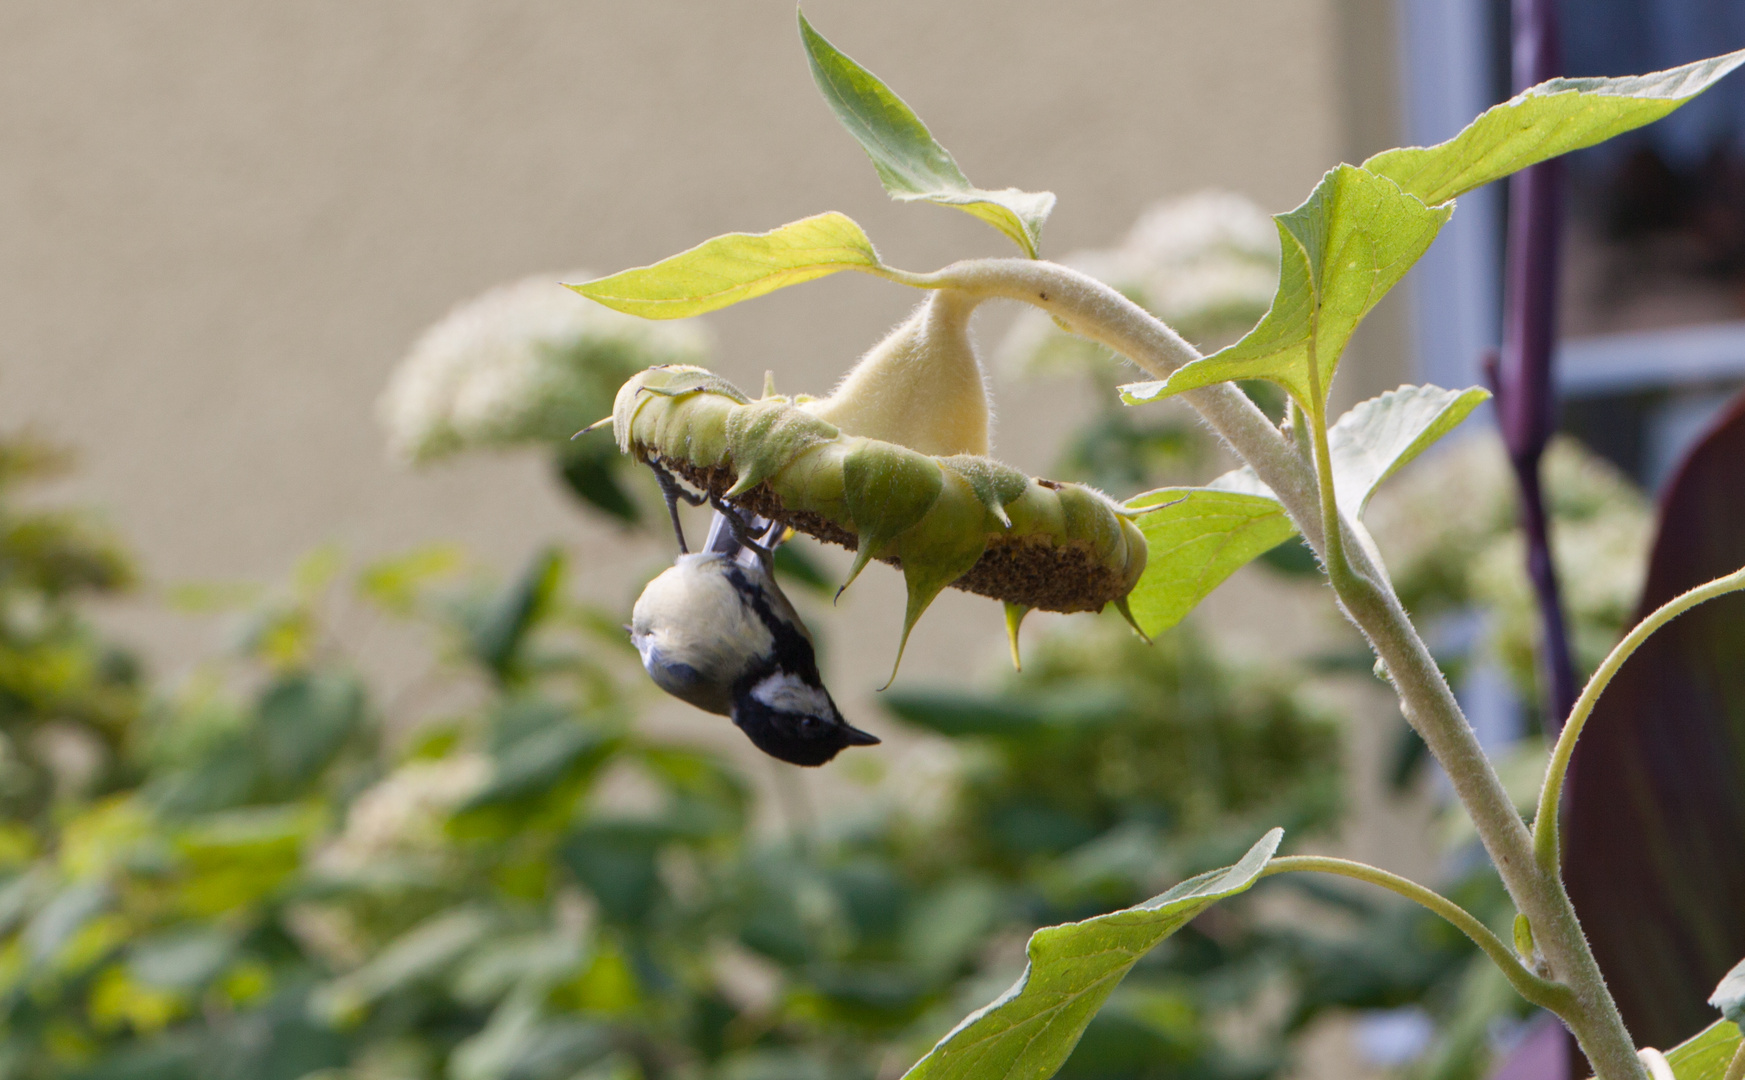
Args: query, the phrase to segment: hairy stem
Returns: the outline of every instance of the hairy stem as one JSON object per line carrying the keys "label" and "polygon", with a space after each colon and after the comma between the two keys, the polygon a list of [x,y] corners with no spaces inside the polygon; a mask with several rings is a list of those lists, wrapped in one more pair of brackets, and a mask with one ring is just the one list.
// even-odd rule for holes
{"label": "hairy stem", "polygon": [[1560,834],[1558,811],[1562,791],[1576,743],[1599,697],[1632,654],[1657,630],[1684,612],[1707,601],[1745,588],[1745,567],[1738,571],[1692,589],[1668,601],[1644,619],[1613,649],[1593,675],[1577,701],[1553,749],[1540,796],[1534,824],[1535,854],[1540,867],[1547,873],[1555,873],[1560,864]]}
{"label": "hairy stem", "polygon": [[[1570,991],[1568,1000],[1556,1010],[1575,1035],[1602,1080],[1646,1080],[1646,1075],[1556,872],[1543,871],[1535,859],[1531,837],[1436,664],[1391,587],[1361,544],[1343,544],[1349,529],[1334,509],[1327,519],[1339,523],[1341,562],[1350,570],[1332,579],[1340,604],[1379,657],[1400,698],[1402,712],[1443,767],[1518,909],[1527,917],[1551,974]],[[931,274],[919,275],[881,268],[873,272],[915,287],[960,289],[975,294],[1019,300],[1047,311],[1073,332],[1105,345],[1160,379],[1201,355],[1171,329],[1108,286],[1082,273],[1041,260],[989,259],[957,263]],[[1315,468],[1242,392],[1223,382],[1181,394],[1273,491],[1305,539],[1329,567],[1321,493]]]}
{"label": "hairy stem", "polygon": [[1568,1004],[1568,988],[1538,976],[1523,965],[1508,945],[1473,915],[1448,898],[1413,881],[1361,862],[1320,856],[1287,856],[1273,859],[1262,872],[1263,877],[1281,873],[1304,871],[1334,874],[1380,886],[1420,905],[1446,920],[1470,939],[1495,963],[1519,994],[1531,1003],[1554,1009]]}

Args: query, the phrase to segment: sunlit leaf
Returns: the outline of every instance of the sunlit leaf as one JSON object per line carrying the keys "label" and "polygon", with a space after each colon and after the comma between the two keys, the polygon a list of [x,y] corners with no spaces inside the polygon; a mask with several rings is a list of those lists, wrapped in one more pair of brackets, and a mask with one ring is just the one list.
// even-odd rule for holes
{"label": "sunlit leaf", "polygon": [[[1238,568],[1296,535],[1297,530],[1269,489],[1246,468],[1231,472],[1202,488],[1164,488],[1134,497],[1125,505],[1135,510],[1157,507],[1135,519],[1148,541],[1146,570],[1127,600],[1140,629],[1150,636],[1174,626]],[[1431,386],[1405,386],[1357,405],[1328,431],[1337,500],[1344,513],[1356,520],[1378,485],[1448,432],[1490,395],[1479,387],[1456,392]]]}
{"label": "sunlit leaf", "polygon": [[1050,192],[1026,192],[1011,188],[995,191],[976,188],[968,181],[949,152],[939,144],[913,110],[873,74],[834,47],[811,27],[802,14],[798,21],[815,82],[837,118],[868,154],[888,194],[900,201],[922,200],[953,206],[979,217],[1012,239],[1032,258],[1036,257],[1040,231],[1056,200]]}
{"label": "sunlit leaf", "polygon": [[1368,159],[1363,168],[1391,179],[1432,206],[1536,163],[1595,144],[1660,119],[1704,91],[1745,61],[1744,50],[1660,72],[1619,78],[1560,78],[1541,83],[1486,111],[1452,139],[1428,148],[1412,147],[1389,150]]}
{"label": "sunlit leaf", "polygon": [[1213,903],[1249,889],[1270,860],[1283,836],[1276,828],[1265,835],[1235,866],[1196,877],[1138,906],[1079,922],[1041,929],[1031,936],[1028,948],[1029,965],[1016,984],[996,1001],[966,1018],[905,1075],[910,1080],[1044,1080],[1058,1071],[1105,1000],[1139,959]]}
{"label": "sunlit leaf", "polygon": [[1139,495],[1127,504],[1130,508],[1159,507],[1135,519],[1148,542],[1146,570],[1127,600],[1135,619],[1145,633],[1152,636],[1177,624],[1234,571],[1297,533],[1279,502],[1269,493],[1219,489],[1219,481],[1206,488],[1167,488]]}
{"label": "sunlit leaf", "polygon": [[1234,345],[1177,369],[1167,380],[1122,386],[1123,401],[1138,404],[1222,381],[1263,378],[1282,385],[1312,417],[1319,415],[1342,351],[1360,321],[1422,255],[1453,211],[1448,207],[1430,207],[1386,178],[1346,164],[1329,171],[1304,205],[1274,218],[1282,244],[1281,277],[1273,305],[1261,323]]}
{"label": "sunlit leaf", "polygon": [[1724,1019],[1715,1022],[1665,1054],[1677,1080],[1721,1080],[1739,1047],[1741,1036],[1739,1025]]}
{"label": "sunlit leaf", "polygon": [[729,233],[662,261],[569,288],[610,308],[651,319],[684,318],[723,308],[789,286],[851,268],[879,268],[879,257],[861,227],[843,214],[828,211],[760,234]]}
{"label": "sunlit leaf", "polygon": [[1416,457],[1459,424],[1471,411],[1491,396],[1486,389],[1475,387],[1458,392],[1434,386],[1404,386],[1356,405],[1328,430],[1330,457],[1333,466],[1336,496],[1343,511],[1353,517],[1358,516],[1379,484]]}

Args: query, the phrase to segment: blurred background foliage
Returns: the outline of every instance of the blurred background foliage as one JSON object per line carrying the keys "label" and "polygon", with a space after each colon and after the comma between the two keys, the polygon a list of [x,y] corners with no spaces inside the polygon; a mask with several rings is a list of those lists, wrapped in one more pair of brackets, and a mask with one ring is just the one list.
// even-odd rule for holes
{"label": "blurred background foliage", "polygon": [[[313,552],[279,590],[184,588],[179,603],[241,620],[233,651],[176,686],[152,681],[91,623],[89,605],[135,581],[121,548],[78,516],[34,508],[18,488],[61,467],[65,455],[16,435],[0,450],[0,1080],[414,1080],[802,1080],[895,1078],[940,1036],[1019,977],[1030,930],[1139,902],[1188,876],[1230,861],[1273,824],[1300,846],[1336,839],[1350,782],[1346,725],[1303,692],[1309,678],[1369,678],[1330,612],[1319,664],[1236,662],[1188,623],[1148,646],[1115,620],[1077,616],[1030,646],[1025,670],[986,686],[891,691],[889,712],[951,763],[936,775],[896,778],[855,812],[816,817],[791,798],[781,814],[757,813],[755,783],[737,758],[651,736],[636,721],[652,694],[614,612],[573,594],[558,549],[542,552],[508,583],[485,582],[458,552],[438,547],[355,568],[334,551]],[[1340,882],[1291,874],[1210,911],[1141,962],[1089,1029],[1065,1077],[1260,1080],[1292,1069],[1299,1035],[1332,1014],[1369,1017],[1375,1063],[1430,1080],[1477,1078],[1523,1007],[1460,934],[1412,905]],[[408,461],[509,444],[545,447],[583,508],[644,528],[651,551],[668,549],[663,521],[602,434],[570,441],[570,429],[604,414],[626,370],[705,357],[701,331],[648,334],[540,279],[497,290],[453,313],[417,344],[380,403],[392,447]],[[1472,513],[1453,515],[1378,500],[1376,530],[1416,613],[1445,623],[1478,617],[1485,632],[1444,635],[1450,672],[1491,663],[1533,700],[1528,606],[1500,451],[1475,438],[1396,486],[1442,499],[1457,482]],[[1227,196],[1201,195],[1153,210],[1120,249],[1079,258],[1207,344],[1252,322],[1271,296],[1276,243],[1264,214]],[[1183,416],[1114,407],[1118,366],[1040,322],[1020,320],[1002,350],[1008,369],[1094,379],[1108,406],[1068,442],[1060,471],[1121,493],[1210,476],[1218,449]],[[1609,644],[1631,604],[1647,525],[1641,498],[1570,447],[1551,464],[1557,520],[1625,570],[1573,604],[1584,661]],[[397,685],[371,675],[349,646],[383,623],[413,629],[427,645],[426,672]],[[1454,832],[1441,887],[1506,933],[1510,909],[1495,878]],[[792,588],[832,586],[792,544],[780,569]],[[1261,573],[1313,572],[1299,545],[1283,545]]]}
{"label": "blurred background foliage", "polygon": [[[317,551],[279,591],[188,590],[181,601],[243,612],[235,652],[174,689],[149,684],[81,611],[86,599],[130,583],[125,557],[76,517],[23,509],[12,488],[54,458],[32,442],[7,441],[0,555],[8,810],[0,866],[0,1074],[9,1077],[449,1077],[459,1080],[590,1076],[873,1077],[898,1072],[963,1015],[1016,978],[1030,929],[1136,902],[1184,876],[1229,860],[1264,824],[1284,823],[1306,839],[1336,826],[1343,782],[1340,724],[1312,708],[1280,677],[1233,664],[1188,630],[1146,647],[1116,622],[1086,618],[1036,647],[1024,673],[985,693],[912,691],[892,701],[896,716],[955,747],[958,763],[927,806],[881,804],[845,817],[754,828],[751,780],[726,756],[644,736],[634,722],[646,690],[614,616],[572,596],[558,552],[544,552],[507,585],[482,587],[455,552],[434,548],[358,569]],[[1401,904],[1309,882],[1275,883],[1201,921],[1141,965],[1074,1055],[1071,1076],[1263,1077],[1285,1067],[1290,1035],[1332,1006],[1392,1006],[1454,992],[1471,957],[1459,936]],[[411,623],[429,632],[430,672],[390,692],[372,686],[333,628],[374,619]]]}

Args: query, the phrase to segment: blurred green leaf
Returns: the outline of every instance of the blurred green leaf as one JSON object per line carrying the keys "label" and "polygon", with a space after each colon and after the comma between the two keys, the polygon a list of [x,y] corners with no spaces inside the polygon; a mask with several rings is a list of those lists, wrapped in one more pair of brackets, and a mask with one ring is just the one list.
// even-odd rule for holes
{"label": "blurred green leaf", "polygon": [[483,938],[493,924],[487,912],[469,907],[445,912],[424,921],[391,942],[366,964],[326,985],[312,998],[311,1009],[330,1023],[345,1025],[356,1022],[362,1011],[380,998],[414,982],[428,981],[440,977]]}
{"label": "blurred green leaf", "polygon": [[1247,890],[1269,862],[1282,837],[1281,829],[1269,832],[1235,866],[1196,877],[1139,906],[1077,923],[1038,930],[1029,940],[1027,971],[1005,995],[965,1019],[905,1075],[913,1080],[1004,1078],[1008,1080],[1045,1080],[1059,1070],[1096,1012],[1134,963],[1214,902]]}
{"label": "blurred green leaf", "polygon": [[626,460],[608,433],[603,431],[579,436],[561,447],[557,461],[560,475],[569,491],[590,507],[627,525],[634,526],[642,522],[642,508],[622,482]]}
{"label": "blurred green leaf", "polygon": [[937,977],[949,975],[971,958],[987,933],[1002,920],[1002,896],[992,881],[971,877],[943,883],[918,899],[906,915],[901,946],[908,963]]}
{"label": "blurred green leaf", "polygon": [[655,264],[570,287],[580,294],[619,311],[652,319],[684,318],[712,311],[786,287],[852,268],[875,269],[881,265],[870,240],[856,223],[838,212],[826,212],[760,234],[732,233],[723,235]]}
{"label": "blurred green leaf", "polygon": [[314,779],[333,759],[362,723],[364,710],[364,688],[356,678],[340,672],[283,676],[264,690],[257,708],[264,773],[280,791],[292,791]]}
{"label": "blurred green leaf", "polygon": [[520,984],[554,985],[575,974],[584,957],[579,934],[559,930],[519,934],[503,934],[486,938],[456,970],[453,981],[456,995],[463,1002],[482,1005],[498,1000]]}
{"label": "blurred green leaf", "polygon": [[640,924],[650,915],[662,891],[657,861],[661,848],[673,838],[670,830],[654,820],[595,819],[573,830],[563,844],[560,853],[566,868],[594,895],[606,917],[621,923]]}
{"label": "blurred green leaf", "polygon": [[867,152],[887,192],[898,201],[923,200],[956,207],[985,221],[1009,237],[1031,258],[1036,258],[1040,232],[1056,201],[1053,193],[979,189],[970,184],[948,151],[938,143],[915,113],[877,77],[834,47],[813,29],[801,13],[799,27],[816,85],[840,122]]}
{"label": "blurred green leaf", "polygon": [[458,546],[451,544],[429,544],[400,555],[378,561],[366,567],[358,578],[358,592],[393,614],[407,616],[413,614],[422,592],[434,581],[452,576],[465,564],[464,554]]}
{"label": "blurred green leaf", "polygon": [[304,846],[320,825],[320,813],[302,805],[232,809],[200,817],[177,831],[173,843],[184,875],[177,893],[182,910],[188,915],[207,918],[249,907],[275,894],[299,869]]}
{"label": "blurred green leaf", "polygon": [[554,547],[547,547],[534,555],[520,576],[491,602],[471,626],[470,643],[475,657],[503,683],[513,682],[525,672],[520,652],[530,632],[557,601],[565,569],[563,554]]}
{"label": "blurred green leaf", "polygon": [[897,717],[909,723],[950,737],[989,736],[1023,738],[1064,728],[1089,726],[1115,718],[1129,701],[1118,688],[1088,684],[1075,688],[1073,693],[1000,697],[955,690],[890,690],[881,703]]}
{"label": "blurred green leaf", "polygon": [[606,1028],[572,1018],[547,1016],[533,995],[515,995],[500,1004],[482,1030],[456,1047],[449,1070],[451,1080],[561,1080],[589,1074],[582,1070],[614,1049],[611,1034]]}
{"label": "blurred green leaf", "polygon": [[1506,102],[1489,109],[1452,139],[1428,148],[1410,147],[1385,151],[1364,162],[1363,169],[1393,179],[1404,190],[1435,206],[1535,163],[1596,144],[1661,118],[1704,91],[1745,61],[1745,49],[1657,73],[1613,78],[1558,78],[1529,88]]}
{"label": "blurred green leaf", "polygon": [[491,749],[492,773],[489,782],[466,802],[463,809],[473,809],[541,795],[566,779],[585,758],[591,760],[612,741],[609,734],[580,725],[569,707],[559,702],[532,698],[508,702],[499,711]]}
{"label": "blurred green leaf", "polygon": [[776,576],[785,584],[796,585],[822,596],[832,596],[836,591],[836,582],[819,564],[816,558],[796,537],[776,547],[774,559]]}
{"label": "blurred green leaf", "polygon": [[23,931],[22,941],[31,960],[36,963],[49,962],[84,927],[112,904],[114,899],[111,891],[103,882],[87,882],[69,886],[59,892],[43,906]]}
{"label": "blurred green leaf", "polygon": [[129,947],[128,970],[133,979],[146,986],[180,990],[197,990],[210,983],[233,958],[236,946],[235,935],[220,927],[195,925],[136,939]]}

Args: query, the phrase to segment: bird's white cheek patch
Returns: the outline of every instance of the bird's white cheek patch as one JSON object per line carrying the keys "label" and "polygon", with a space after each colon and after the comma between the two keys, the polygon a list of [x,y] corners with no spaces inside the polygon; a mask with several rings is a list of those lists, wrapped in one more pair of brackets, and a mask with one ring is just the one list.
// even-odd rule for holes
{"label": "bird's white cheek patch", "polygon": [[832,714],[828,698],[822,688],[810,685],[791,673],[777,673],[763,679],[753,686],[750,696],[767,707],[776,711],[827,717]]}

